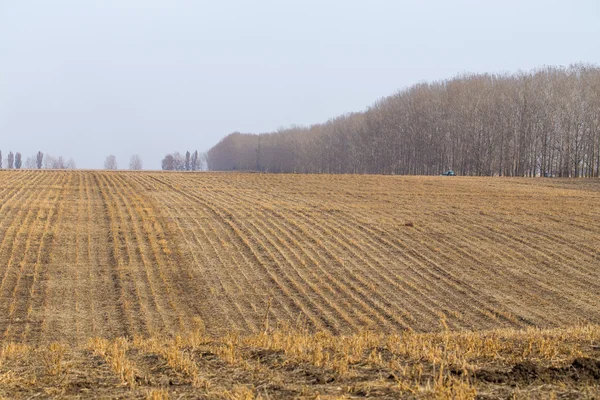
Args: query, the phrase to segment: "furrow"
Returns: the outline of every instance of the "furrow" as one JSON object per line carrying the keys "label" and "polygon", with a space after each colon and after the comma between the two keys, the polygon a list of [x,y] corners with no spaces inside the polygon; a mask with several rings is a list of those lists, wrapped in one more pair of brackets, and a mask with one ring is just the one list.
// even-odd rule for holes
{"label": "furrow", "polygon": [[[0,284],[0,314],[4,316],[4,323],[0,324],[5,339],[9,335],[11,325],[14,321],[15,305],[13,296],[18,284],[29,246],[35,229],[39,224],[34,221],[40,217],[44,217],[44,210],[40,205],[40,199],[44,199],[51,190],[51,186],[58,180],[55,174],[50,181],[45,184],[41,184],[36,190],[32,189],[29,196],[21,203],[6,233],[0,246],[0,257],[6,260],[4,272]],[[16,323],[26,323],[20,320]]]}
{"label": "furrow", "polygon": [[[230,305],[222,308],[229,322],[228,327],[223,329],[237,329],[241,330],[252,329],[247,314],[251,310],[242,308],[247,304],[240,304],[234,297],[234,293],[240,294],[248,290],[241,287],[233,277],[228,266],[231,264],[235,265],[234,270],[239,271],[242,269],[226,250],[218,250],[224,246],[223,235],[219,234],[220,225],[215,228],[214,220],[211,220],[210,216],[206,216],[204,220],[209,221],[214,223],[199,224],[194,218],[194,223],[200,228],[202,241],[198,236],[195,236],[196,243],[206,243],[201,245],[203,250],[202,254],[207,258],[206,262],[197,266],[205,269],[205,273],[201,274],[201,279],[209,279],[213,282],[209,284],[209,291],[215,303],[226,304]],[[181,199],[176,199],[172,196],[166,195],[168,203],[174,205],[171,209],[177,208],[175,205],[187,201],[183,195]],[[183,236],[189,235],[188,231],[184,231]],[[220,329],[214,326],[209,329]],[[176,190],[174,195],[180,195]],[[193,219],[189,212],[187,215]],[[183,226],[178,221],[180,228]],[[160,184],[165,185],[161,180]],[[180,218],[181,214],[175,218]]]}
{"label": "furrow", "polygon": [[[190,280],[189,274],[182,264],[177,265],[176,255],[171,243],[168,239],[160,219],[156,218],[154,211],[155,207],[150,203],[148,199],[140,194],[142,191],[132,179],[125,180],[122,175],[123,188],[127,188],[126,198],[131,200],[133,210],[129,210],[137,216],[137,229],[141,236],[145,238],[144,242],[148,242],[148,246],[144,246],[148,254],[144,258],[144,263],[153,281],[157,283],[157,291],[160,295],[163,310],[168,310],[166,317],[169,321],[173,333],[186,330],[189,320],[196,314],[191,307],[187,305],[186,299],[180,296],[193,294],[185,292],[193,288],[188,283],[183,290],[176,294],[176,286],[184,284]],[[179,294],[179,298],[175,297]]]}
{"label": "furrow", "polygon": [[[342,276],[329,273],[328,262],[321,257],[318,250],[314,250],[307,235],[298,235],[294,232],[281,227],[278,222],[281,218],[272,212],[268,215],[261,211],[248,219],[264,237],[271,241],[281,254],[285,257],[288,264],[295,270],[299,277],[309,285],[309,290],[321,296],[323,304],[331,310],[327,312],[333,316],[333,320],[343,324],[335,329],[343,331],[355,330],[357,326],[368,327],[375,326],[376,322],[385,325],[386,321],[382,318],[376,318],[379,314],[372,309],[356,295],[357,287],[348,284]],[[241,208],[249,208],[251,204],[247,203]],[[348,318],[347,313],[354,314],[354,318]],[[310,249],[311,255],[306,251]],[[352,299],[352,304],[347,302]],[[340,306],[345,306],[343,310]]]}
{"label": "furrow", "polygon": [[147,313],[137,289],[137,277],[133,275],[130,265],[130,250],[126,235],[127,226],[123,221],[121,211],[115,204],[116,202],[112,194],[114,187],[109,183],[105,173],[95,173],[94,177],[100,189],[109,223],[109,263],[111,267],[111,280],[116,291],[120,294],[119,301],[122,316],[125,327],[125,331],[128,336],[132,336],[136,334],[147,334],[150,330],[146,319]]}
{"label": "furrow", "polygon": [[[12,298],[9,308],[10,322],[3,337],[11,337],[21,341],[25,340],[23,335],[28,324],[32,297],[35,296],[34,285],[38,279],[39,269],[39,262],[42,257],[42,250],[52,238],[47,235],[48,230],[55,221],[59,203],[61,188],[65,185],[61,178],[56,184],[52,185],[46,196],[41,198],[37,207],[31,207],[38,210],[35,219],[25,221],[24,225],[30,228],[27,232],[23,246],[12,250],[21,252],[22,257],[19,263],[19,268],[14,279],[14,284],[9,283],[7,287],[12,287]],[[36,321],[39,327],[41,321]],[[47,207],[42,206],[47,203]]]}
{"label": "furrow", "polygon": [[[47,327],[49,322],[42,311],[49,299],[48,292],[48,284],[55,281],[49,278],[49,271],[51,260],[53,256],[53,246],[55,242],[62,243],[57,239],[58,233],[57,226],[60,226],[65,214],[64,210],[67,196],[74,175],[60,171],[51,171],[50,174],[57,174],[62,178],[56,196],[52,201],[53,205],[52,212],[47,216],[46,221],[34,264],[33,281],[29,289],[28,303],[26,308],[27,318],[27,324],[22,334],[22,341],[28,340],[32,342],[51,341],[60,338],[65,338],[64,332],[59,332],[54,335],[47,335],[43,332]],[[69,287],[69,282],[58,279],[58,284],[64,287]],[[59,265],[64,265],[65,259]]]}
{"label": "furrow", "polygon": [[[322,321],[323,316],[313,315],[315,314],[298,301],[302,298],[301,292],[294,282],[282,268],[277,264],[276,259],[268,248],[259,238],[252,234],[247,234],[248,229],[243,223],[239,226],[232,224],[232,221],[210,203],[202,197],[187,193],[190,196],[206,210],[210,211],[211,217],[219,226],[222,231],[231,233],[231,241],[239,241],[246,246],[257,262],[264,269],[274,286],[272,290],[287,301],[292,312],[299,316],[303,314],[307,316],[312,326],[318,329],[324,329],[326,325],[326,321]],[[180,190],[173,187],[176,191]],[[183,196],[187,195],[182,193]]]}

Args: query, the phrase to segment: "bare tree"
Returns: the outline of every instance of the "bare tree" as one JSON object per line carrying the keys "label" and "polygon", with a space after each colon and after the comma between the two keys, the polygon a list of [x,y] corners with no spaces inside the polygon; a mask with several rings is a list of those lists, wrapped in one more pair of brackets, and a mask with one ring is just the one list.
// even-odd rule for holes
{"label": "bare tree", "polygon": [[114,170],[118,169],[118,166],[116,156],[112,155],[110,155],[106,157],[104,164],[104,168],[108,170]]}
{"label": "bare tree", "polygon": [[8,169],[13,169],[14,165],[14,156],[12,152],[9,152],[7,159],[7,165]]}
{"label": "bare tree", "polygon": [[137,154],[131,156],[129,164],[129,169],[132,170],[142,170],[143,168],[143,163],[141,157]]}
{"label": "bare tree", "polygon": [[65,169],[66,167],[66,165],[63,156],[60,156],[56,158],[52,158],[52,164],[50,168],[53,169]]}
{"label": "bare tree", "polygon": [[2,169],[3,160],[2,159],[2,153],[0,150],[0,169]]}
{"label": "bare tree", "polygon": [[192,154],[191,159],[191,164],[190,166],[192,171],[194,171],[198,170],[198,152],[196,151]]}
{"label": "bare tree", "polygon": [[174,152],[173,155],[174,170],[180,171],[184,171],[185,169],[185,157],[178,152]]}
{"label": "bare tree", "polygon": [[[43,157],[43,167],[46,169],[76,169],[75,161],[71,158],[67,163],[63,156],[54,157],[48,154]],[[41,158],[36,157],[35,164],[36,162],[36,166],[39,166],[39,162]]]}
{"label": "bare tree", "polygon": [[175,169],[175,165],[174,158],[172,154],[167,154],[164,159],[163,159],[161,164],[163,170],[173,170]]}
{"label": "bare tree", "polygon": [[39,150],[36,156],[36,165],[38,169],[41,169],[43,164],[43,160],[44,156],[42,152],[40,151]]}
{"label": "bare tree", "polygon": [[44,168],[47,169],[51,169],[54,161],[54,157],[48,154],[47,154],[44,159]]}
{"label": "bare tree", "polygon": [[[199,152],[198,162],[198,166],[200,167],[197,169],[203,171],[208,169],[208,153],[206,152],[201,152],[200,154]],[[295,170],[292,172],[296,172]]]}
{"label": "bare tree", "polygon": [[[178,152],[168,153],[162,161],[162,170],[167,170],[186,171],[186,158]],[[191,167],[191,161],[190,164]]]}
{"label": "bare tree", "polygon": [[271,172],[413,174],[436,174],[451,168],[461,175],[550,176],[556,175],[568,177],[600,176],[600,67],[579,64],[568,67],[545,67],[528,73],[504,74],[467,74],[449,80],[418,84],[378,101],[364,112],[348,114],[308,127],[292,127],[260,135],[235,132],[225,138],[208,151],[207,162],[210,170],[253,170]]}
{"label": "bare tree", "polygon": [[14,164],[15,162],[15,167],[16,169],[20,169],[22,166],[22,156],[20,152],[17,152],[15,155],[15,159]]}
{"label": "bare tree", "polygon": [[184,168],[186,171],[190,171],[191,169],[191,156],[189,151],[186,151],[184,164]]}
{"label": "bare tree", "polygon": [[204,169],[206,165],[206,157],[207,157],[206,153],[200,153],[199,154],[197,150],[192,154],[191,159],[191,170],[194,171],[199,171],[204,170]]}
{"label": "bare tree", "polygon": [[26,158],[24,165],[24,168],[29,169],[35,169],[36,167],[36,159],[32,156]]}

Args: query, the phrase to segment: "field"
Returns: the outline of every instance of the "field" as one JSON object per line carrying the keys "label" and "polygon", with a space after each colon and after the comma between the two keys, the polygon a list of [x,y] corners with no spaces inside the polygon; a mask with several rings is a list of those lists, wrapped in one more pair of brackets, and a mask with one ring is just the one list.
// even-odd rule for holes
{"label": "field", "polygon": [[23,170],[0,172],[0,395],[9,397],[50,396],[200,397],[247,398],[398,396],[434,397],[511,396],[599,396],[600,364],[600,180],[301,175]]}

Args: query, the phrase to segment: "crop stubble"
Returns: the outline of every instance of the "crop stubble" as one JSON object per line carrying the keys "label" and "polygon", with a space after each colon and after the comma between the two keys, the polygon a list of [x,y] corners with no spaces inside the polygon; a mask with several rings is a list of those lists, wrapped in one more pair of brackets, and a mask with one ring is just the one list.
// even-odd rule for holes
{"label": "crop stubble", "polygon": [[74,171],[0,171],[0,332],[3,340],[32,343],[60,341],[83,344],[91,337],[105,337],[169,335],[201,328],[214,335],[234,331],[253,334],[283,321],[337,334],[371,329],[382,333],[406,330],[437,331],[443,318],[451,329],[479,329],[568,326],[576,320],[600,323],[600,209],[600,182],[593,180],[565,180],[417,177]]}

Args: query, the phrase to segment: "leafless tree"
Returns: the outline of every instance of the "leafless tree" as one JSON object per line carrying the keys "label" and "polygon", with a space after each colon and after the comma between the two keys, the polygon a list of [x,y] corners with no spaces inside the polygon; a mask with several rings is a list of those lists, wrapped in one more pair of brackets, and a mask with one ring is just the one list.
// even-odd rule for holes
{"label": "leafless tree", "polygon": [[206,160],[206,153],[200,153],[196,150],[191,156],[191,170],[194,171],[200,171],[204,169],[205,168]]}
{"label": "leafless tree", "polygon": [[131,156],[129,164],[129,169],[132,170],[142,170],[143,168],[143,163],[141,157],[137,154]]}
{"label": "leafless tree", "polygon": [[63,156],[54,157],[48,154],[42,157],[40,157],[41,152],[38,153],[34,161],[34,167],[40,168],[43,159],[43,168],[48,169],[76,169],[75,161],[71,158],[66,162]]}
{"label": "leafless tree", "polygon": [[190,166],[192,171],[194,171],[198,170],[198,153],[196,150],[191,156],[191,163],[190,161],[191,166]]}
{"label": "leafless tree", "polygon": [[52,162],[50,168],[53,169],[65,169],[66,167],[66,165],[63,156],[59,156],[56,158],[51,158],[50,162],[51,161]]}
{"label": "leafless tree", "polygon": [[118,169],[118,166],[116,156],[112,155],[110,155],[106,157],[104,164],[104,168],[108,170],[114,170]]}
{"label": "leafless tree", "polygon": [[40,151],[39,150],[36,156],[36,165],[38,169],[41,169],[43,164],[43,160],[44,156],[42,152]]}
{"label": "leafless tree", "polygon": [[65,167],[64,158],[61,156],[58,157],[54,157],[50,155],[46,155],[44,159],[44,168],[47,169],[64,169]]}
{"label": "leafless tree", "polygon": [[437,174],[451,168],[462,175],[551,176],[600,176],[600,67],[579,64],[568,67],[545,67],[528,73],[504,74],[466,74],[449,80],[417,84],[375,103],[364,112],[348,114],[308,127],[292,127],[261,135],[233,133],[209,150],[207,157],[208,168],[212,170],[253,170],[270,172],[411,174]]}
{"label": "leafless tree", "polygon": [[[168,153],[162,161],[162,169],[165,170],[186,171],[186,158],[178,152]],[[190,160],[190,169],[191,167],[191,158]]]}
{"label": "leafless tree", "polygon": [[186,151],[184,165],[184,170],[189,171],[192,169],[191,159],[191,155],[189,151]]}
{"label": "leafless tree", "polygon": [[204,152],[199,153],[196,151],[197,156],[196,159],[196,170],[202,171],[206,169],[207,161],[207,154],[208,153]]}
{"label": "leafless tree", "polygon": [[2,153],[0,150],[0,169],[2,169],[3,163],[2,157]]}
{"label": "leafless tree", "polygon": [[54,157],[48,154],[47,154],[44,159],[44,168],[47,169],[51,169],[54,162]]}
{"label": "leafless tree", "polygon": [[185,169],[185,157],[178,152],[174,152],[173,155],[174,169],[178,171],[184,171]]}
{"label": "leafless tree", "polygon": [[163,159],[161,164],[163,170],[173,170],[175,169],[174,165],[175,166],[174,158],[172,154],[167,154],[164,159]]}
{"label": "leafless tree", "polygon": [[15,162],[14,160],[15,165],[15,169],[21,169],[22,165],[22,156],[20,152],[17,152],[15,155]]}
{"label": "leafless tree", "polygon": [[36,167],[36,159],[32,156],[28,156],[24,163],[24,168],[29,169],[35,169]]}
{"label": "leafless tree", "polygon": [[8,169],[13,169],[14,165],[14,156],[12,152],[9,152],[7,159],[7,165]]}

